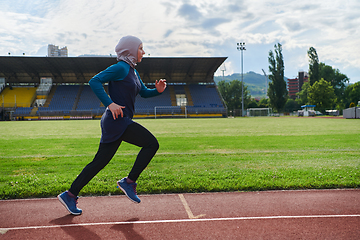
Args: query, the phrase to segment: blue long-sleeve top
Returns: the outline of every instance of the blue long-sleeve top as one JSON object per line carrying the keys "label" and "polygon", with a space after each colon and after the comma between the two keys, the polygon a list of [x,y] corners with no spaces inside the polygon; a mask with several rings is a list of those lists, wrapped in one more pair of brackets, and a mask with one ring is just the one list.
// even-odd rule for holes
{"label": "blue long-sleeve top", "polygon": [[[107,108],[102,117],[101,122],[102,133],[101,142],[103,143],[107,143],[115,141],[121,137],[127,126],[133,123],[132,119],[135,112],[135,99],[138,94],[144,98],[156,96],[160,94],[156,88],[152,89],[147,88],[142,81],[137,71],[124,61],[119,61],[118,63],[111,66],[94,76],[89,82],[92,89],[101,102],[107,107],[113,102],[121,106],[124,106],[123,111],[123,117],[119,116],[114,121],[111,111]],[[103,83],[108,83],[108,89],[109,95],[104,91]]]}

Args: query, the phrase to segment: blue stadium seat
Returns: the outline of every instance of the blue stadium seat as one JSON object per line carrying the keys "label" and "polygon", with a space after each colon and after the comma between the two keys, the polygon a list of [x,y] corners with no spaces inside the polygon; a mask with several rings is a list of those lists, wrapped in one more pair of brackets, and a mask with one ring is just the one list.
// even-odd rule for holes
{"label": "blue stadium seat", "polygon": [[[162,94],[155,97],[147,98],[142,98],[139,94],[136,98],[135,103],[135,114],[154,114],[154,108],[157,106],[172,106],[170,95],[170,91],[167,87],[164,92]],[[152,87],[147,87],[150,88]]]}
{"label": "blue stadium seat", "polygon": [[[193,103],[193,106],[187,106],[188,113],[223,113],[225,109],[218,92],[214,86],[209,87],[208,85],[193,84],[188,85]],[[73,108],[79,91],[80,85],[59,85],[56,90],[52,99],[48,107],[40,107],[38,111],[41,112],[43,111],[62,112],[67,115]],[[159,96],[148,98],[142,98],[139,94],[136,98],[135,105],[135,114],[139,114],[154,115],[154,107],[170,107],[165,109],[158,108],[156,112],[168,111],[169,114],[174,114],[181,113],[181,108],[172,106],[170,91],[167,87],[164,92]],[[100,115],[104,112],[105,108],[94,93],[89,85],[84,85],[80,94],[76,109],[78,111],[92,111],[92,115]],[[174,85],[175,94],[185,93],[185,89],[183,85]],[[20,109],[16,111],[31,111],[31,107],[30,109]],[[154,88],[154,84],[147,87],[150,88]]]}
{"label": "blue stadium seat", "polygon": [[49,107],[41,107],[37,110],[41,112],[44,111],[62,111],[66,114],[68,114],[72,109],[74,105],[79,89],[80,85],[59,85],[56,90],[49,105]]}
{"label": "blue stadium seat", "polygon": [[222,108],[224,107],[222,103],[221,99],[215,87],[208,87],[205,85],[189,85],[189,88],[191,95],[193,101],[194,107],[215,108]]}
{"label": "blue stadium seat", "polygon": [[30,115],[32,108],[33,107],[20,107],[16,108],[16,109],[13,114],[15,116],[19,116]]}
{"label": "blue stadium seat", "polygon": [[89,85],[85,85],[82,90],[82,91],[80,95],[79,101],[77,105],[77,110],[89,110],[100,109],[101,107],[101,103],[100,101],[92,90],[90,86]]}

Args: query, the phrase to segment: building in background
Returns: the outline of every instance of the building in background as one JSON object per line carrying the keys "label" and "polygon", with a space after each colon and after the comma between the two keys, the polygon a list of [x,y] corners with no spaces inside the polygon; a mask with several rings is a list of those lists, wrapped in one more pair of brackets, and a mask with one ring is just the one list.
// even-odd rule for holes
{"label": "building in background", "polygon": [[49,44],[48,47],[48,57],[68,57],[68,50],[66,46],[62,48],[59,49],[59,46],[56,46],[52,44]]}
{"label": "building in background", "polygon": [[289,82],[287,84],[289,96],[290,98],[295,100],[297,97],[296,93],[300,92],[304,83],[308,81],[308,73],[303,71],[302,71],[298,73],[298,77],[294,79],[290,79],[286,80]]}

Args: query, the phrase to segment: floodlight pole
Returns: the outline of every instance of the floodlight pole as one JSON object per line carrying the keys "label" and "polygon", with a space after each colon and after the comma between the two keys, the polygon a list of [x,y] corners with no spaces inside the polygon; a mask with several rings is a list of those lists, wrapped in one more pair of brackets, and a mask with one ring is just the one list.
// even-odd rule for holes
{"label": "floodlight pole", "polygon": [[266,79],[266,83],[265,88],[266,86],[265,91],[265,99],[267,99],[268,98],[267,93],[268,79],[266,74],[263,68],[262,70],[264,74]]}
{"label": "floodlight pole", "polygon": [[243,74],[243,50],[247,50],[245,48],[245,42],[240,42],[242,43],[237,43],[237,48],[240,52],[241,50],[241,68],[242,84],[242,117],[244,117],[244,91]]}

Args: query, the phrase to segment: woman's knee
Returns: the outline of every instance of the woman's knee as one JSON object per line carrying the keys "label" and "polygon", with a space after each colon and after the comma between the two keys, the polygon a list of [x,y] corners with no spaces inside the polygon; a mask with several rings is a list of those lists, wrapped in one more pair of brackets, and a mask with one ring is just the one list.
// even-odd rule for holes
{"label": "woman's knee", "polygon": [[156,151],[159,149],[159,145],[158,140],[154,137],[151,141],[149,145],[150,147]]}

